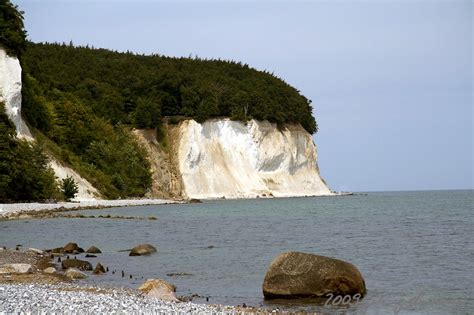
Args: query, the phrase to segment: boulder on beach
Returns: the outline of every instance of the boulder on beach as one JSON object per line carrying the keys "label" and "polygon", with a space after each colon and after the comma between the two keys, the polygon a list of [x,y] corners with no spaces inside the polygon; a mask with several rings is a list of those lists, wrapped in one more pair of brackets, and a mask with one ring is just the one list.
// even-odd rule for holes
{"label": "boulder on beach", "polygon": [[66,259],[62,261],[61,265],[63,270],[65,270],[69,268],[76,268],[82,270],[89,271],[93,270],[92,264],[86,261],[75,259]]}
{"label": "boulder on beach", "polygon": [[57,247],[59,248],[55,248],[48,250],[45,251],[48,252],[54,255],[60,255],[64,254],[64,248],[62,247]]}
{"label": "boulder on beach", "polygon": [[67,243],[63,248],[65,253],[83,253],[84,251],[83,249],[79,247],[77,243]]}
{"label": "boulder on beach", "polygon": [[157,251],[155,247],[149,244],[142,244],[138,245],[133,248],[132,249],[129,255],[130,256],[134,256],[149,255],[156,252]]}
{"label": "boulder on beach", "polygon": [[175,294],[176,288],[175,286],[161,279],[149,279],[137,289],[143,292],[149,297],[158,298],[165,301],[172,301],[177,302],[179,301]]}
{"label": "boulder on beach", "polygon": [[70,279],[74,280],[75,279],[83,279],[87,278],[87,275],[76,268],[68,268],[65,273],[65,276]]}
{"label": "boulder on beach", "polygon": [[52,267],[49,267],[45,269],[44,268],[43,272],[48,274],[52,274],[56,273],[56,268]]}
{"label": "boulder on beach", "polygon": [[93,246],[89,247],[86,251],[86,253],[95,254],[102,253],[100,249],[99,248],[95,246]]}
{"label": "boulder on beach", "polygon": [[44,254],[44,251],[34,248],[28,248],[28,252],[34,253],[40,255]]}
{"label": "boulder on beach", "polygon": [[266,299],[280,298],[323,297],[330,293],[337,295],[354,295],[358,293],[363,296],[366,292],[365,282],[360,272],[355,266],[348,262],[328,257],[311,254],[296,252],[288,252],[278,255],[271,263],[265,277],[263,284],[263,294]]}
{"label": "boulder on beach", "polygon": [[96,274],[101,274],[106,273],[106,271],[103,265],[102,265],[99,261],[94,269],[93,273]]}
{"label": "boulder on beach", "polygon": [[0,274],[26,274],[31,273],[33,272],[33,268],[31,264],[21,263],[13,263],[9,264],[5,264],[0,266]]}

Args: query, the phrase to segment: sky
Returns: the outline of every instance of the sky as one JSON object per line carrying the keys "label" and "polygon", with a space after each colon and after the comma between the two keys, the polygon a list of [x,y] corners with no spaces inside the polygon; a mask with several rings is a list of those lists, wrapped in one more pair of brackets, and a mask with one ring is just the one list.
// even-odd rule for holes
{"label": "sky", "polygon": [[322,175],[332,189],[340,191],[381,191],[406,190],[473,189],[473,151],[473,5],[471,1],[281,1],[136,1],[114,0],[90,1],[13,0],[25,13],[25,25],[31,41],[38,42],[70,42],[75,44],[148,54],[155,53],[171,56],[194,56],[238,60],[260,70],[267,70],[282,78],[312,100],[319,131],[314,137],[318,150],[319,167]]}

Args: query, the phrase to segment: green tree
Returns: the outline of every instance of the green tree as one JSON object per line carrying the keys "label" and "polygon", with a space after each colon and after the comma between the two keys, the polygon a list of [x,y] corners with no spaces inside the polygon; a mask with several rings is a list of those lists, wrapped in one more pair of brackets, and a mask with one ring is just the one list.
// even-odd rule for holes
{"label": "green tree", "polygon": [[161,118],[160,108],[160,104],[155,101],[155,102],[148,98],[139,98],[137,102],[137,106],[135,112],[135,127],[141,129],[150,128],[154,128],[158,126],[160,122]]}
{"label": "green tree", "polygon": [[37,144],[17,139],[15,129],[13,124],[9,119],[5,112],[4,105],[0,102],[0,202],[19,201],[41,201],[47,199],[54,198],[57,194],[57,185],[53,170],[48,166],[48,158],[44,153],[41,147]]}
{"label": "green tree", "polygon": [[68,176],[62,180],[61,185],[61,191],[63,194],[66,200],[69,201],[75,197],[79,191],[79,188],[77,184],[73,178],[69,176]]}
{"label": "green tree", "polygon": [[0,0],[0,45],[6,48],[8,53],[19,56],[22,54],[25,48],[26,32],[24,29],[23,18],[23,12],[18,10],[18,6],[12,4],[10,0]]}

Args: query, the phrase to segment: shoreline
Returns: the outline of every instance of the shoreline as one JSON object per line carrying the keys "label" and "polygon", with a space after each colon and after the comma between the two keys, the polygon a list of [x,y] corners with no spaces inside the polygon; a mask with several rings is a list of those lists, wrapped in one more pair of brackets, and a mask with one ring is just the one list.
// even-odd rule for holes
{"label": "shoreline", "polygon": [[253,199],[257,200],[262,199],[283,199],[287,198],[338,197],[358,195],[351,192],[334,192],[329,195],[295,196],[275,196],[231,198],[207,198],[178,200],[166,199],[117,199],[113,200],[93,199],[89,199],[66,202],[46,203],[37,202],[27,203],[12,203],[0,204],[0,220],[28,219],[29,218],[48,218],[57,217],[51,214],[61,212],[100,209],[119,207],[146,206],[155,205],[194,203],[201,203],[201,200],[215,201],[222,200],[248,200]]}
{"label": "shoreline", "polygon": [[36,217],[51,213],[69,211],[73,211],[93,209],[100,209],[116,207],[145,206],[143,205],[154,205],[177,204],[186,203],[187,201],[160,199],[121,199],[116,200],[83,200],[71,202],[43,203],[22,203],[0,204],[0,220],[17,219]]}

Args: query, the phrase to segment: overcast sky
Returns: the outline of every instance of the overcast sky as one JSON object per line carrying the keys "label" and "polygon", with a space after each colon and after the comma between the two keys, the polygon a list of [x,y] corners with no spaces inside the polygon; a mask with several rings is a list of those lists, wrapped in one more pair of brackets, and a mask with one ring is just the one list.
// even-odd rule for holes
{"label": "overcast sky", "polygon": [[194,2],[176,1],[87,1],[13,0],[25,13],[25,24],[31,41],[65,42],[124,51],[129,50],[140,53],[158,53],[171,56],[194,56],[240,60],[258,69],[271,71],[294,86],[313,101],[314,111],[320,130],[313,138],[318,146],[319,164],[322,175],[333,189],[357,191],[453,189],[473,188],[473,85],[472,80],[473,6],[470,1],[328,1],[323,2],[219,1]]}

